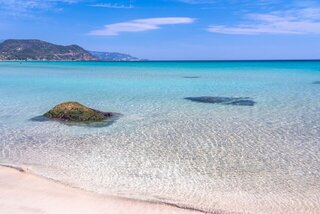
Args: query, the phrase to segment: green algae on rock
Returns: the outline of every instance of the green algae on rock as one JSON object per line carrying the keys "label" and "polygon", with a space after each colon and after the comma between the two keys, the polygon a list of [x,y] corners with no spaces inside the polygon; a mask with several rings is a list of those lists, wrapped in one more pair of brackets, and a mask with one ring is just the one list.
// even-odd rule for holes
{"label": "green algae on rock", "polygon": [[100,122],[112,116],[112,113],[108,112],[103,112],[89,108],[77,102],[65,102],[56,106],[52,109],[43,115],[46,117],[52,119],[69,122]]}

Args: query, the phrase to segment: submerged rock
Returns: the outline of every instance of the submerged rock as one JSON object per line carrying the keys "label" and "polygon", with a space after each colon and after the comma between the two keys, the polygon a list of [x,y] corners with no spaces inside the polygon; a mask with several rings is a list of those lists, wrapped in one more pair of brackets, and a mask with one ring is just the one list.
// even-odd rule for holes
{"label": "submerged rock", "polygon": [[253,106],[257,103],[251,99],[253,98],[245,97],[219,97],[207,96],[203,96],[201,97],[187,97],[184,99],[196,102],[206,103],[217,104],[227,105],[246,106]]}
{"label": "submerged rock", "polygon": [[314,82],[312,83],[314,84],[320,84],[320,81],[316,81]]}
{"label": "submerged rock", "polygon": [[113,114],[109,112],[103,112],[89,108],[77,102],[66,102],[58,105],[43,115],[44,116],[50,119],[53,119],[66,122],[100,122],[107,119],[107,118],[112,117]]}

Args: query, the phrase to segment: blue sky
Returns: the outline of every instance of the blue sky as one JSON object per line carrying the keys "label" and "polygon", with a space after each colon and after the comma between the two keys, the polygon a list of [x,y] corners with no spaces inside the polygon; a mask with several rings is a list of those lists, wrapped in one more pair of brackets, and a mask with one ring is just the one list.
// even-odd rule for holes
{"label": "blue sky", "polygon": [[0,0],[0,39],[14,38],[25,39],[34,38],[60,44],[78,44],[89,50],[124,52],[141,58],[152,59],[187,59],[202,59],[207,60],[214,59],[218,60],[225,59],[311,59],[320,58],[320,1],[315,0],[207,0],[91,0]]}

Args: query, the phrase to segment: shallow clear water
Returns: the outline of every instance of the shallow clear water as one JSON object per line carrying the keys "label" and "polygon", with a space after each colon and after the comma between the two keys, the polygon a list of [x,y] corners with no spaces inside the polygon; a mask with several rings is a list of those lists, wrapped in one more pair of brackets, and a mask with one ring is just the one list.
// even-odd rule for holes
{"label": "shallow clear water", "polygon": [[[78,187],[105,194],[176,204],[181,206],[209,211],[217,210],[250,213],[319,213],[320,207],[320,85],[311,83],[320,80],[320,61],[297,62],[143,62],[123,63],[45,62],[0,62],[0,163],[7,164],[28,166],[36,173]],[[44,113],[58,103],[72,100],[76,101],[96,109],[121,113],[122,117],[110,126],[100,128],[69,126],[56,122],[34,122],[29,119]],[[198,103],[183,99],[198,96],[249,97],[257,102],[255,106],[238,106]],[[199,76],[199,78],[182,78],[187,76]]]}

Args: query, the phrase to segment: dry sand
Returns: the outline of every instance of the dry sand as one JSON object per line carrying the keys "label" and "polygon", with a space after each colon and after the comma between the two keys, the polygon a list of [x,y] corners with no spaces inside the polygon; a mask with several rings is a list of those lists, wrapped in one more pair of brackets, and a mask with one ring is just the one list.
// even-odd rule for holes
{"label": "dry sand", "polygon": [[0,214],[14,214],[18,213],[29,214],[36,214],[40,213],[53,214],[67,213],[68,214],[98,214],[102,213],[107,214],[123,214],[128,213],[132,214],[136,213],[143,214],[158,214],[162,213],[169,214],[186,214],[191,213],[196,214],[200,212],[185,209],[181,209],[170,205],[159,204],[137,201],[113,197],[105,196],[66,186],[59,183],[36,176],[29,172],[8,167],[0,166]]}

